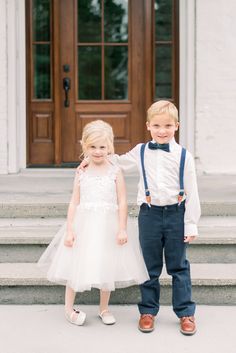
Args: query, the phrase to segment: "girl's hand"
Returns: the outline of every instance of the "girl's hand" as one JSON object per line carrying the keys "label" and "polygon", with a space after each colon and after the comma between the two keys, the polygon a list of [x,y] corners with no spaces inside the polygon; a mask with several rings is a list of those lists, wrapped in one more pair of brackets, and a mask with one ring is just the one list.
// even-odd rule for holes
{"label": "girl's hand", "polygon": [[195,240],[196,236],[185,236],[184,238],[184,242],[187,243],[191,242]]}
{"label": "girl's hand", "polygon": [[77,171],[82,170],[84,170],[89,164],[89,159],[88,158],[84,158],[83,160],[77,168]]}
{"label": "girl's hand", "polygon": [[64,245],[68,247],[72,247],[75,239],[75,237],[73,233],[68,233],[70,234],[67,234],[64,241]]}
{"label": "girl's hand", "polygon": [[120,245],[124,245],[126,242],[127,244],[128,238],[126,231],[127,230],[121,230],[118,232],[117,239],[117,243]]}

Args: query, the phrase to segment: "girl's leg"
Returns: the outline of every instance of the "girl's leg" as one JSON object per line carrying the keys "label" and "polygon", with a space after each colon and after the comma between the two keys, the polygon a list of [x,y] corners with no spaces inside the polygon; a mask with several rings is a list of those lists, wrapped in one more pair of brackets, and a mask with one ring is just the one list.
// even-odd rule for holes
{"label": "girl's leg", "polygon": [[75,299],[75,295],[76,295],[75,291],[67,285],[65,291],[65,311],[68,313],[72,313],[73,309],[73,307]]}
{"label": "girl's leg", "polygon": [[106,291],[100,290],[100,312],[102,313],[104,311],[108,311],[108,307],[110,296],[110,291]]}
{"label": "girl's leg", "polygon": [[109,312],[108,307],[110,296],[110,291],[106,291],[100,290],[100,315],[99,315],[102,320],[103,323],[107,325],[111,325],[115,323],[116,321],[113,315]]}
{"label": "girl's leg", "polygon": [[68,321],[73,324],[80,325],[78,326],[83,325],[84,321],[85,321],[86,315],[85,313],[79,310],[74,310],[73,307],[75,299],[75,295],[76,295],[75,291],[67,285],[66,287],[65,294],[65,315]]}

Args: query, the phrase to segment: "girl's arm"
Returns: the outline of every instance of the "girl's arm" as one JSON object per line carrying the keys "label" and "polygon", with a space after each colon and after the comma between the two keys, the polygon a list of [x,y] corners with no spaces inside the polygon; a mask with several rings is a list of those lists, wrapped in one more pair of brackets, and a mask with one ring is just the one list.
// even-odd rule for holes
{"label": "girl's arm", "polygon": [[80,199],[80,192],[79,179],[79,175],[77,171],[76,174],[74,181],[73,190],[71,198],[68,209],[67,216],[67,233],[64,241],[64,245],[72,248],[75,237],[73,229],[73,224],[76,208],[79,203]]}
{"label": "girl's arm", "polygon": [[127,224],[127,203],[126,190],[125,181],[122,172],[119,170],[118,174],[117,172],[116,182],[117,198],[118,204],[119,224],[119,228],[117,236],[117,240],[118,244],[122,245],[127,242],[127,234],[126,230]]}

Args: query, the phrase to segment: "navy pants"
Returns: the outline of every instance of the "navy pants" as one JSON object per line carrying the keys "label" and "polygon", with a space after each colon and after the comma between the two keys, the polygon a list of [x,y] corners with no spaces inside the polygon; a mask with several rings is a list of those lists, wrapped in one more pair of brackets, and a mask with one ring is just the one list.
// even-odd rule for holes
{"label": "navy pants", "polygon": [[173,309],[178,317],[189,316],[194,315],[195,309],[195,304],[191,299],[191,289],[190,266],[186,256],[186,243],[184,243],[184,223],[185,201],[178,205],[178,204],[167,206],[153,206],[149,207],[146,203],[141,205],[139,215],[139,238],[145,262],[149,273],[150,279],[140,286],[141,292],[141,302],[138,304],[140,313],[144,314],[148,313],[154,315],[158,314],[159,308],[160,287],[159,278],[162,271],[163,263],[163,252],[165,259],[167,273],[172,276],[172,301]]}

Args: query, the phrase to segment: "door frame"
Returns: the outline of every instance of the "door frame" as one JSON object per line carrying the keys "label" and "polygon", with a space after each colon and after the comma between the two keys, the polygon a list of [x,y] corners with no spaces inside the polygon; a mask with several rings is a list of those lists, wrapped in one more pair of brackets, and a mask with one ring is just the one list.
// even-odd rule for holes
{"label": "door frame", "polygon": [[[7,55],[11,60],[8,59],[7,72],[8,77],[7,86],[7,95],[13,99],[7,99],[7,107],[6,124],[8,124],[8,134],[3,140],[4,144],[8,145],[7,160],[5,168],[5,173],[17,173],[21,169],[26,169],[26,146],[27,142],[26,135],[26,107],[27,103],[26,96],[26,46],[25,41],[27,28],[25,12],[26,8],[25,1],[14,0],[10,2],[6,0],[7,12],[7,21],[8,25],[7,34]],[[180,69],[179,108],[181,117],[180,136],[180,143],[186,146],[194,155],[195,149],[195,83],[195,60],[196,30],[195,21],[196,17],[195,0],[180,0],[179,13],[179,19],[180,31],[179,35],[180,41],[179,49]],[[14,114],[9,114],[15,106]],[[17,82],[16,86],[11,82]]]}

